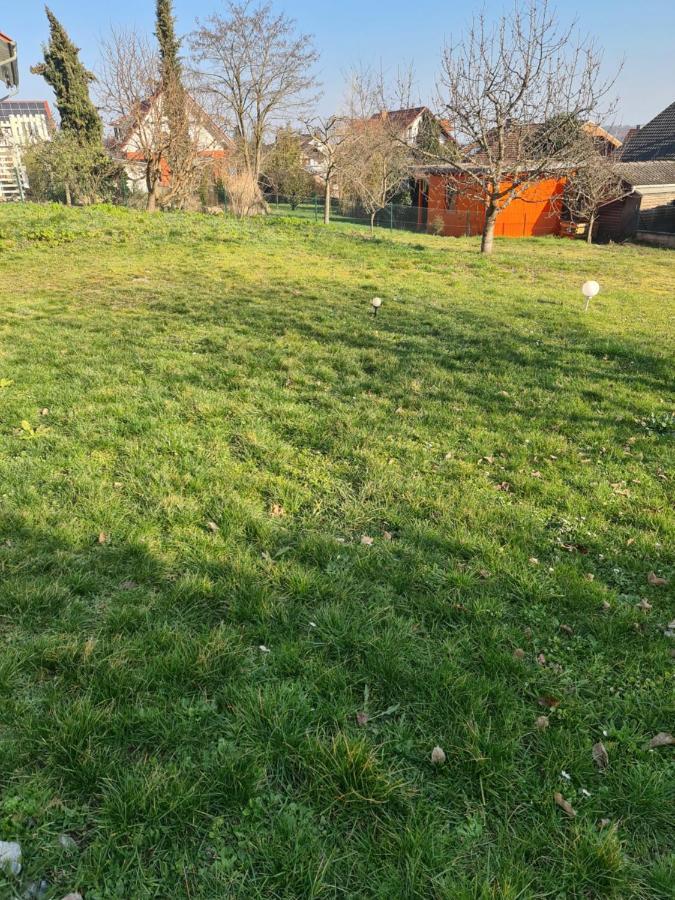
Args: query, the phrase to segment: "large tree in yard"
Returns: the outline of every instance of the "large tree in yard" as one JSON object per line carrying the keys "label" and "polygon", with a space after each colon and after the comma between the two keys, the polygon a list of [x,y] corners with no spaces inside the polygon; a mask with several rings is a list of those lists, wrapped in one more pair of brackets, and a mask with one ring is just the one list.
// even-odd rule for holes
{"label": "large tree in yard", "polygon": [[443,116],[449,119],[466,149],[461,159],[453,163],[455,175],[465,190],[472,188],[486,207],[481,247],[483,253],[492,252],[495,224],[499,211],[520,196],[535,182],[550,175],[564,175],[578,169],[588,148],[588,142],[578,140],[580,123],[599,120],[614,79],[604,79],[601,73],[602,57],[592,40],[578,36],[573,27],[562,28],[547,0],[518,0],[512,10],[491,23],[483,13],[475,18],[461,40],[445,47],[439,87]]}
{"label": "large tree in yard", "polygon": [[282,14],[275,13],[269,3],[255,6],[248,2],[229,2],[225,15],[213,14],[191,34],[191,45],[201,87],[210,96],[220,121],[226,122],[234,132],[239,153],[239,178],[248,179],[251,191],[256,192],[262,169],[265,143],[274,125],[297,119],[310,101],[315,82],[312,70],[317,58],[311,37],[296,32],[294,21]]}
{"label": "large tree in yard", "polygon": [[100,144],[102,137],[102,125],[98,112],[89,95],[89,84],[95,80],[95,76],[84,67],[79,58],[79,49],[73,44],[65,30],[49,8],[45,7],[50,30],[49,43],[43,48],[44,62],[30,68],[32,73],[42,75],[54,91],[62,129],[75,135],[81,143]]}

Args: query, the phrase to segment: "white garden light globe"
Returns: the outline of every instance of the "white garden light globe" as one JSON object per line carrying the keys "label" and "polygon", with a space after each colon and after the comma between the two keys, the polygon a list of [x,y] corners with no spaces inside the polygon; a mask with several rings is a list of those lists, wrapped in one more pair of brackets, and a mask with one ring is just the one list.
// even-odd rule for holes
{"label": "white garden light globe", "polygon": [[593,280],[587,280],[582,286],[582,292],[585,297],[589,300],[596,296],[600,290],[600,286],[598,282]]}
{"label": "white garden light globe", "polygon": [[374,297],[372,301],[372,305],[374,309],[378,309],[381,307],[382,303],[382,299],[378,297]]}

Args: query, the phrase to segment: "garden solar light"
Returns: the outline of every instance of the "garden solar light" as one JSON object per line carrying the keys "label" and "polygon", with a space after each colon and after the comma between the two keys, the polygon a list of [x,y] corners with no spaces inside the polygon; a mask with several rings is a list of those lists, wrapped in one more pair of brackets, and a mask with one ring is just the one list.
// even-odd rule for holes
{"label": "garden solar light", "polygon": [[595,280],[587,280],[582,286],[581,290],[586,299],[586,303],[584,308],[585,312],[588,308],[590,300],[598,294],[600,290],[600,285]]}
{"label": "garden solar light", "polygon": [[378,297],[374,297],[372,301],[372,306],[374,315],[377,315],[378,309],[381,307],[382,303],[382,299]]}

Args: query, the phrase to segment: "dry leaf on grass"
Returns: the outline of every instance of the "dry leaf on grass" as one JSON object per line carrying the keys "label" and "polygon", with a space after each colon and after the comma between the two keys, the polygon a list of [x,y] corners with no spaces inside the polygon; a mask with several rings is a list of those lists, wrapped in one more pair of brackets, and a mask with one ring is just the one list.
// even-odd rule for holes
{"label": "dry leaf on grass", "polygon": [[538,729],[543,730],[549,727],[549,718],[543,715],[538,717],[535,721],[535,725]]}
{"label": "dry leaf on grass", "polygon": [[139,586],[135,581],[129,579],[121,582],[119,586],[121,590],[128,591],[133,590]]}
{"label": "dry leaf on grass", "polygon": [[662,587],[667,585],[667,579],[657,575],[652,571],[647,575],[647,579],[648,583],[652,586],[658,587]]}
{"label": "dry leaf on grass", "polygon": [[393,540],[393,535],[391,532],[387,531],[383,531],[383,536],[384,540],[389,541]]}
{"label": "dry leaf on grass", "polygon": [[675,737],[669,733],[664,732],[660,732],[651,739],[648,744],[648,749],[655,749],[661,747],[673,745],[675,744]]}
{"label": "dry leaf on grass", "polygon": [[568,816],[572,817],[576,817],[576,812],[570,803],[565,799],[561,793],[555,791],[554,795],[554,799],[556,803]]}
{"label": "dry leaf on grass", "polygon": [[574,635],[574,631],[569,625],[565,624],[561,624],[560,627],[560,631],[567,635],[568,636],[572,636]]}
{"label": "dry leaf on grass", "polygon": [[538,698],[538,702],[540,706],[546,707],[552,709],[556,709],[560,704],[560,699],[550,696],[543,696]]}
{"label": "dry leaf on grass", "polygon": [[516,648],[514,651],[513,655],[515,659],[522,660],[525,658],[525,651],[521,648]]}
{"label": "dry leaf on grass", "polygon": [[374,540],[373,538],[369,536],[364,534],[361,537],[360,543],[363,545],[370,546],[373,544]]}
{"label": "dry leaf on grass", "polygon": [[537,663],[542,667],[546,665],[546,659],[544,654],[540,653],[537,657]]}
{"label": "dry leaf on grass", "polygon": [[285,509],[279,504],[272,504],[270,511],[271,516],[276,517],[283,517],[285,514]]}
{"label": "dry leaf on grass", "polygon": [[212,521],[208,521],[206,524],[207,529],[213,533],[215,533],[219,531],[219,527],[216,523]]}
{"label": "dry leaf on grass", "polygon": [[97,539],[98,544],[104,544],[108,541],[108,537],[106,533],[104,532],[100,532]]}
{"label": "dry leaf on grass", "polygon": [[538,559],[534,557],[530,557],[528,561],[529,561],[530,564],[535,565],[539,565],[539,561]]}
{"label": "dry leaf on grass", "polygon": [[651,603],[645,598],[642,598],[638,604],[637,603],[637,608],[643,611],[648,612],[653,608]]}
{"label": "dry leaf on grass", "polygon": [[356,713],[357,724],[362,727],[366,725],[369,719],[368,713],[360,711]]}
{"label": "dry leaf on grass", "polygon": [[592,750],[592,757],[599,769],[605,769],[609,764],[609,759],[607,751],[602,742],[594,743]]}
{"label": "dry leaf on grass", "polygon": [[497,490],[505,492],[510,492],[511,490],[511,484],[505,481],[495,486]]}

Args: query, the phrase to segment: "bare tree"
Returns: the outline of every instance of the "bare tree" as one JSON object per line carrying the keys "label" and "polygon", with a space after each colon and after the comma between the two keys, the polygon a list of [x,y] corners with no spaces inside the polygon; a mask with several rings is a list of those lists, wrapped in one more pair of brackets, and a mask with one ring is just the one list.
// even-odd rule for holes
{"label": "bare tree", "polygon": [[625,197],[632,192],[632,187],[627,187],[620,176],[615,170],[615,160],[596,150],[591,152],[575,172],[570,175],[565,191],[565,206],[575,222],[587,222],[587,242],[592,244],[595,222],[601,208]]}
{"label": "bare tree", "polygon": [[334,185],[343,166],[346,166],[350,156],[349,151],[350,142],[354,139],[354,132],[349,125],[349,120],[342,116],[332,115],[327,117],[317,117],[304,123],[309,136],[322,160],[316,171],[316,176],[322,181],[324,196],[324,224],[329,224],[331,213],[331,202]]}
{"label": "bare tree", "polygon": [[386,124],[381,119],[353,122],[351,126],[351,138],[341,161],[340,172],[341,194],[347,199],[351,198],[358,201],[369,214],[372,235],[377,213],[388,205],[410,178],[411,157],[409,152],[398,140],[393,140]]}
{"label": "bare tree", "polygon": [[[615,79],[604,80],[601,73],[602,55],[591,40],[577,36],[574,27],[561,28],[548,0],[517,0],[512,11],[490,24],[483,14],[474,18],[462,41],[445,47],[439,86],[441,108],[467,149],[462,158],[454,163],[454,171],[460,175],[463,188],[471,184],[486,207],[481,251],[492,252],[495,224],[499,211],[524,193],[530,185],[549,174],[563,175],[579,166],[578,128],[567,128],[566,124],[598,120],[601,105],[607,98]],[[552,122],[552,130],[541,126]]]}
{"label": "bare tree", "polygon": [[381,90],[382,79],[380,75],[367,68],[351,72],[348,99],[348,114],[344,125],[345,139],[340,152],[339,178],[341,197],[358,201],[369,214],[372,234],[377,213],[393,200],[410,177],[412,160],[411,149],[392,131],[388,118],[382,109]]}
{"label": "bare tree", "polygon": [[[186,92],[178,80],[162,80],[160,55],[147,39],[131,30],[112,30],[109,39],[101,44],[101,65],[98,79],[100,104],[107,114],[115,131],[114,144],[124,151],[126,161],[132,166],[141,170],[147,193],[147,210],[153,212],[160,202],[164,205],[184,205],[193,193],[207,159],[200,141],[206,132],[200,127],[203,113]],[[181,130],[180,152],[176,152],[176,134],[172,131],[167,110],[184,109],[189,120]]]}
{"label": "bare tree", "polygon": [[242,3],[228,2],[226,16],[214,14],[203,23],[199,21],[190,39],[197,74],[203,90],[209,93],[220,107],[221,117],[231,122],[236,138],[243,170],[257,187],[261,171],[265,141],[274,125],[298,118],[313,99],[309,96],[317,84],[311,70],[318,58],[311,36],[296,33],[294,21],[283,14],[274,14],[270,3],[254,6],[247,1]]}

